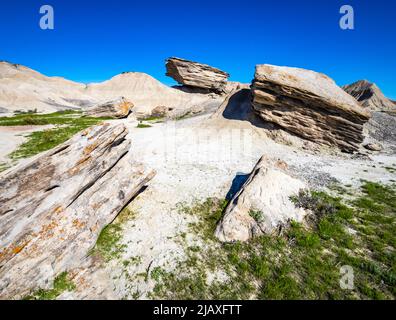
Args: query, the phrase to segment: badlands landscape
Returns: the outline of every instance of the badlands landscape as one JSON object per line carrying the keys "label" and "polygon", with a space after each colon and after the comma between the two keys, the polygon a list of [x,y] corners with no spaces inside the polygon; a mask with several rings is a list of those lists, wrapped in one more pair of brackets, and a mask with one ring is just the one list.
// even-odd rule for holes
{"label": "badlands landscape", "polygon": [[[394,299],[396,295],[396,103],[386,98],[375,84],[365,80],[341,87],[323,73],[297,68],[260,64],[252,72],[252,83],[231,82],[227,72],[205,64],[174,57],[165,61],[166,74],[179,84],[170,88],[145,73],[125,72],[101,83],[83,84],[56,77],[48,77],[22,65],[0,61],[0,253],[0,299]],[[353,281],[345,281],[345,266],[353,272]]]}

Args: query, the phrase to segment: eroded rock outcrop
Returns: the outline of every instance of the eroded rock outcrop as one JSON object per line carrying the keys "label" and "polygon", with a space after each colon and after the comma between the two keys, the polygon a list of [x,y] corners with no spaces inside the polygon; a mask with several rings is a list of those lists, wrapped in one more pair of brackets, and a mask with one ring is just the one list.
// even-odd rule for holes
{"label": "eroded rock outcrop", "polygon": [[386,98],[377,85],[366,80],[360,80],[352,84],[344,86],[343,89],[348,93],[354,97],[361,103],[363,107],[367,108],[373,111],[387,111],[396,110],[396,105],[390,99]]}
{"label": "eroded rock outcrop", "polygon": [[111,222],[128,202],[148,183],[155,173],[135,161],[130,154],[130,141],[126,140],[127,130],[123,124],[117,125],[103,124],[82,131],[66,142],[54,149],[9,172],[4,173],[0,179],[0,298],[19,298],[38,288],[48,289],[58,274],[78,267],[86,257],[89,250],[93,247],[102,228]]}
{"label": "eroded rock outcrop", "polygon": [[287,174],[286,169],[287,165],[283,162],[273,163],[263,156],[258,162],[239,192],[233,197],[226,209],[222,219],[217,226],[215,234],[218,239],[223,242],[242,241],[246,241],[254,236],[262,234],[272,234],[276,232],[291,220],[298,221],[302,221],[307,212],[302,209],[295,207],[289,197],[297,195],[299,191],[307,188],[305,183]]}
{"label": "eroded rock outcrop", "polygon": [[268,65],[258,65],[256,69],[255,78],[252,85],[253,107],[260,117],[267,121],[277,124],[282,128],[299,136],[320,144],[339,147],[342,151],[351,152],[358,150],[363,138],[363,126],[370,116],[359,104],[355,99],[336,85],[334,81],[325,75],[312,71],[303,69]]}
{"label": "eroded rock outcrop", "polygon": [[225,91],[229,74],[221,70],[208,65],[174,57],[172,57],[166,60],[166,75],[171,77],[179,83],[189,87],[200,88],[219,93],[223,93]]}
{"label": "eroded rock outcrop", "polygon": [[132,102],[128,100],[123,97],[121,97],[115,100],[97,104],[91,106],[85,110],[84,114],[88,116],[95,117],[120,118],[126,118],[132,110],[134,106]]}

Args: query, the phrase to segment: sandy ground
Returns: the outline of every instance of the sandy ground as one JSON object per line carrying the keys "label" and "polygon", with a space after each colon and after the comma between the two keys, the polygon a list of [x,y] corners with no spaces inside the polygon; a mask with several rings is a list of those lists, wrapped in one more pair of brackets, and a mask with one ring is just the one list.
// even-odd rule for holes
{"label": "sandy ground", "polygon": [[43,126],[0,126],[0,163],[12,163],[8,156],[12,152],[21,144],[26,140],[26,136],[31,133],[36,131],[40,131],[51,128],[51,125],[47,125]]}

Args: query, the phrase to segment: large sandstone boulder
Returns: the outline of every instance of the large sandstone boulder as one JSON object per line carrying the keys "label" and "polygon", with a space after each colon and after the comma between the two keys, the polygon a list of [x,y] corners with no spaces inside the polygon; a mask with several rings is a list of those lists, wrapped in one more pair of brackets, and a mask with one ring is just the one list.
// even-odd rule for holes
{"label": "large sandstone boulder", "polygon": [[361,103],[363,107],[367,108],[373,111],[387,111],[396,110],[396,105],[391,100],[387,99],[381,91],[376,84],[370,82],[365,80],[361,80],[352,84],[344,86],[343,89],[348,93],[354,97]]}
{"label": "large sandstone boulder", "polygon": [[219,93],[221,93],[225,91],[229,74],[216,68],[212,67],[208,65],[177,58],[173,57],[166,60],[166,75],[171,77],[179,83],[186,86],[205,89]]}
{"label": "large sandstone boulder", "polygon": [[95,117],[118,118],[126,118],[129,114],[134,106],[133,103],[123,97],[121,97],[112,101],[108,101],[104,103],[99,103],[89,107],[85,110],[84,114],[88,116]]}
{"label": "large sandstone boulder", "polygon": [[154,174],[132,158],[129,151],[131,146],[130,141],[126,140],[127,130],[123,124],[117,125],[103,124],[83,131],[61,145],[8,172],[3,173],[0,178],[0,297],[4,299],[11,298],[20,298],[37,288],[49,289],[55,277],[61,273],[79,267],[84,261],[90,249],[94,247],[99,234],[104,226],[110,223],[130,200],[147,184]]}
{"label": "large sandstone boulder", "polygon": [[309,70],[268,65],[257,65],[255,74],[255,78],[252,85],[253,107],[260,117],[267,121],[277,124],[282,128],[299,136],[317,143],[332,146],[338,146],[342,151],[351,152],[356,151],[363,140],[363,125],[370,117],[368,112],[363,109],[355,99],[336,85],[334,81],[325,75]]}
{"label": "large sandstone boulder", "polygon": [[306,214],[304,210],[296,207],[289,198],[298,194],[300,190],[306,189],[305,183],[297,179],[292,177],[285,172],[286,168],[284,163],[271,163],[267,158],[262,157],[255,166],[249,177],[241,189],[232,199],[226,209],[223,218],[219,223],[215,232],[216,237],[221,241],[225,242],[240,241],[246,241],[254,236],[262,234],[272,234],[276,232],[291,220],[301,222]]}

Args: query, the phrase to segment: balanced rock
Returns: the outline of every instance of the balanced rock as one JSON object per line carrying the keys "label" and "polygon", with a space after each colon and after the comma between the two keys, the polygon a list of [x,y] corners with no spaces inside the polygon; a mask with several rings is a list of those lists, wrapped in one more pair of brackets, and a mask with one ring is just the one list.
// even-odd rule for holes
{"label": "balanced rock", "polygon": [[222,93],[226,89],[227,81],[229,74],[223,71],[205,64],[190,61],[174,57],[172,57],[166,60],[166,68],[167,70],[166,75],[171,77],[179,83],[186,86],[204,89],[218,93]]}
{"label": "balanced rock", "polygon": [[1,299],[20,298],[39,288],[49,289],[55,277],[63,272],[78,268],[85,259],[89,250],[93,248],[103,227],[110,223],[130,200],[147,184],[154,174],[132,158],[130,152],[131,143],[126,138],[128,132],[123,124],[113,125],[107,123],[82,131],[63,144],[0,176],[0,295]]}
{"label": "balanced rock", "polygon": [[396,110],[396,106],[394,102],[385,97],[377,85],[366,80],[361,80],[352,84],[344,86],[343,89],[348,93],[354,97],[361,103],[363,107],[367,108],[373,111],[389,111]]}
{"label": "balanced rock", "polygon": [[246,241],[254,236],[264,234],[272,234],[278,231],[280,227],[284,226],[291,220],[301,222],[307,213],[301,208],[296,208],[290,199],[290,197],[298,194],[300,190],[306,189],[305,183],[287,174],[285,170],[287,166],[282,162],[272,163],[263,156],[258,162],[239,192],[233,197],[226,209],[223,217],[216,228],[215,235],[219,240],[224,242],[241,241]]}
{"label": "balanced rock", "polygon": [[253,107],[260,117],[267,121],[274,123],[286,130],[308,140],[321,144],[339,147],[342,151],[351,152],[356,151],[364,138],[362,132],[364,123],[369,120],[370,114],[363,109],[355,99],[336,85],[334,81],[325,75],[312,71],[303,69],[268,65],[256,65],[255,78],[252,85]]}
{"label": "balanced rock", "polygon": [[91,106],[85,110],[84,114],[88,116],[95,117],[120,118],[126,118],[129,114],[134,106],[132,102],[129,101],[123,97],[121,97],[115,100],[97,104]]}

